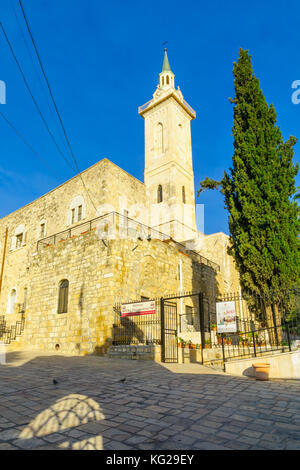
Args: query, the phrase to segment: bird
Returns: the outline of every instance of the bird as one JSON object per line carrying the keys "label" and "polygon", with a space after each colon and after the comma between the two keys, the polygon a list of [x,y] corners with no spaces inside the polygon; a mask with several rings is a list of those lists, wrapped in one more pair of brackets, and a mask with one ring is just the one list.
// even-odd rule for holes
{"label": "bird", "polygon": [[119,381],[123,383],[126,381],[126,377],[124,377],[124,378]]}
{"label": "bird", "polygon": [[55,385],[59,384],[58,383],[56,379],[53,379],[53,384]]}

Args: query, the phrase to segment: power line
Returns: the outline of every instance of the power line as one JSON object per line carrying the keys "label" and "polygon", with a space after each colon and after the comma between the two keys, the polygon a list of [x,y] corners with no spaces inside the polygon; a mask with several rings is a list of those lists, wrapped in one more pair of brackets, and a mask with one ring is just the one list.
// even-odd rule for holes
{"label": "power line", "polygon": [[20,7],[26,24],[27,29],[29,34],[37,56],[41,69],[49,91],[54,107],[62,128],[66,141],[76,168],[78,172],[81,179],[83,185],[96,211],[97,211],[96,207],[88,190],[85,184],[79,169],[78,164],[71,145],[67,135],[67,133],[60,114],[48,79],[39,54],[36,43],[33,36],[27,17],[22,4],[22,0],[19,0]]}
{"label": "power line", "polygon": [[22,68],[17,58],[11,43],[9,39],[2,23],[3,22],[0,22],[0,26],[10,50],[13,57],[18,67],[21,74],[26,87],[37,110],[49,134],[57,149],[68,165],[71,166],[71,167],[74,172],[74,169],[61,150],[53,134],[50,129],[42,112],[35,98],[34,97],[30,87],[24,73]]}
{"label": "power line", "polygon": [[48,107],[49,111],[52,112],[48,98],[48,96],[46,93],[45,87],[40,75],[38,71],[31,52],[22,27],[20,22],[18,16],[16,9],[14,5],[13,0],[10,0],[11,7],[12,9],[21,34],[22,39],[25,46],[33,68],[43,93],[46,102]]}
{"label": "power line", "polygon": [[60,184],[60,179],[53,171],[48,164],[39,154],[25,139],[23,136],[16,128],[8,119],[4,114],[4,113],[0,111],[0,114],[2,117],[6,122],[13,130],[17,135],[21,141],[25,144],[36,157],[47,167],[50,172]]}

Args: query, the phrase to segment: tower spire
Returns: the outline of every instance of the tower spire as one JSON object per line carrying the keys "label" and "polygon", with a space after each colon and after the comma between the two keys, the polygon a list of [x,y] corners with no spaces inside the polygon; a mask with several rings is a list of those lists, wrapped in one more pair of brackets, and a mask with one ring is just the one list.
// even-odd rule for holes
{"label": "tower spire", "polygon": [[164,58],[163,62],[162,71],[159,75],[159,80],[160,88],[164,89],[173,87],[174,89],[174,77],[175,77],[171,69],[168,58],[167,51],[167,41],[164,41]]}

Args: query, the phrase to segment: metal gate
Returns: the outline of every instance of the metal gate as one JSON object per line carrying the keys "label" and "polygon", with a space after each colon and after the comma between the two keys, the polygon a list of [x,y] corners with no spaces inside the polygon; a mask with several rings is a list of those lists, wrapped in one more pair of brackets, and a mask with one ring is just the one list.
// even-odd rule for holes
{"label": "metal gate", "polygon": [[178,363],[178,345],[177,330],[178,326],[177,303],[165,299],[161,299],[161,358],[162,362],[169,363]]}

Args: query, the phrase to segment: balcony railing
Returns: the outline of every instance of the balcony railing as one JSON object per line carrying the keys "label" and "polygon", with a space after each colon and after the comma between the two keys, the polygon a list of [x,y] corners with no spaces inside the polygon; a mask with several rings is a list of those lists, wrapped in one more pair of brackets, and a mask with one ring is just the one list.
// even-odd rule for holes
{"label": "balcony railing", "polygon": [[152,99],[150,100],[146,103],[138,108],[138,113],[140,113],[146,109],[152,102]]}
{"label": "balcony railing", "polygon": [[171,236],[164,233],[128,217],[122,215],[116,212],[112,212],[93,219],[84,223],[77,225],[66,230],[40,240],[37,243],[37,251],[45,247],[53,246],[66,241],[85,234],[89,232],[95,231],[99,239],[104,241],[111,239],[124,239],[145,240],[158,239],[162,241],[172,241],[178,249],[188,254],[197,262],[211,267],[218,272],[219,266],[196,252],[189,250],[182,244],[173,240]]}
{"label": "balcony railing", "polygon": [[195,118],[196,116],[196,112],[183,98],[183,102],[185,106],[186,107],[187,107],[191,113],[192,113]]}

